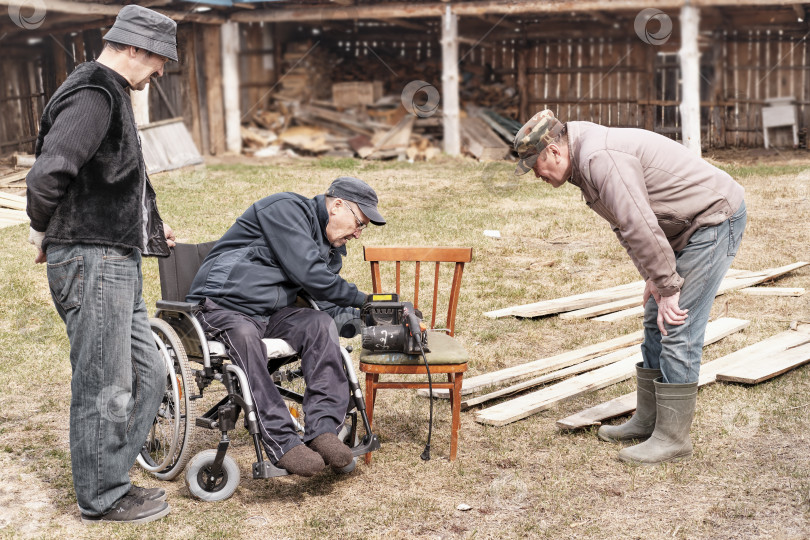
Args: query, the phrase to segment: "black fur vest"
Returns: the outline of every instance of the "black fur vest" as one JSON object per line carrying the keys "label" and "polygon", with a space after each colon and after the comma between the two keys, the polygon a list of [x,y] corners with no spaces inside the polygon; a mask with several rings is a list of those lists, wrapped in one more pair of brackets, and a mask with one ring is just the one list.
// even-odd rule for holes
{"label": "black fur vest", "polygon": [[144,255],[168,256],[169,252],[163,230],[163,224],[157,210],[155,193],[147,177],[129,97],[120,83],[103,67],[92,61],[77,67],[55,93],[45,108],[36,145],[36,156],[40,155],[44,139],[53,125],[51,110],[64,97],[82,88],[94,88],[103,90],[110,96],[111,115],[106,134],[97,151],[80,170],[67,189],[50,220],[42,247],[50,243],[81,243],[111,245],[140,249]]}

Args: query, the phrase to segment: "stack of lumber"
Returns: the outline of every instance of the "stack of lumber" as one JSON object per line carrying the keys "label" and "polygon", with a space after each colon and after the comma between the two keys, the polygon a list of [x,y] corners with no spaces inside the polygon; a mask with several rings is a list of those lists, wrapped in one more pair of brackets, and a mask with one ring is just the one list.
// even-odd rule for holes
{"label": "stack of lumber", "polygon": [[[767,380],[810,361],[810,325],[798,325],[795,330],[789,330],[702,365],[698,385],[703,386],[712,384],[718,381],[724,381],[754,384]],[[636,406],[636,391],[627,394],[592,407],[557,421],[558,428],[566,430],[575,430],[601,424],[602,421],[632,413]]]}
{"label": "stack of lumber", "polygon": [[[557,314],[564,319],[579,319],[590,318],[597,321],[610,322],[633,316],[643,315],[642,297],[644,288],[644,281],[638,281],[633,283],[571,296],[500,309],[483,313],[488,317],[493,319],[511,316],[529,318]],[[745,289],[783,276],[810,263],[801,261],[789,265],[757,271],[729,270],[718,291],[718,296],[731,291]],[[793,295],[799,296],[801,292],[793,291]]]}
{"label": "stack of lumber", "polygon": [[[478,411],[475,415],[476,422],[499,427],[527,417],[549,408],[561,402],[589,392],[595,391],[628,379],[635,374],[636,364],[642,361],[641,353],[637,344],[625,349],[609,353],[606,358],[589,360],[591,371],[569,378],[541,389]],[[721,318],[708,324],[705,333],[704,346],[711,344],[735,332],[739,332],[749,325],[749,321],[731,318]],[[559,375],[565,377],[568,373]]]}
{"label": "stack of lumber", "polygon": [[314,99],[330,99],[331,84],[330,77],[332,67],[335,63],[335,59],[323,48],[308,41],[287,44],[283,58],[283,62],[286,69],[283,75],[280,79],[281,87],[280,91],[274,94],[274,98],[284,101],[296,101]]}
{"label": "stack of lumber", "polygon": [[25,211],[26,205],[26,199],[21,196],[3,192],[0,192],[0,228],[18,225],[29,221]]}
{"label": "stack of lumber", "polygon": [[0,171],[0,191],[20,195],[25,193],[26,185],[25,180],[30,168],[26,168],[22,170],[17,170],[14,168],[11,168]]}
{"label": "stack of lumber", "polygon": [[478,118],[467,117],[461,119],[460,125],[462,148],[467,152],[481,161],[506,159],[510,152],[510,147],[503,141],[498,136],[482,119]]}

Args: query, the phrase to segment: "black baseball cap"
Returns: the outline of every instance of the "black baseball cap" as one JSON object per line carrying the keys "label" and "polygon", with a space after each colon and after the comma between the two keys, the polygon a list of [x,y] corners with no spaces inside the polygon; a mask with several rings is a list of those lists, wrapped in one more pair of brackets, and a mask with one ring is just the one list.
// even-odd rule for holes
{"label": "black baseball cap", "polygon": [[164,15],[144,7],[136,5],[127,5],[121,9],[112,27],[104,36],[104,40],[125,45],[133,46],[170,59],[178,62],[176,42],[176,22]]}
{"label": "black baseball cap", "polygon": [[368,184],[357,178],[344,176],[334,180],[328,189],[326,195],[328,196],[342,199],[356,203],[361,210],[369,219],[372,224],[379,226],[384,225],[386,221],[377,209],[378,199],[376,193]]}

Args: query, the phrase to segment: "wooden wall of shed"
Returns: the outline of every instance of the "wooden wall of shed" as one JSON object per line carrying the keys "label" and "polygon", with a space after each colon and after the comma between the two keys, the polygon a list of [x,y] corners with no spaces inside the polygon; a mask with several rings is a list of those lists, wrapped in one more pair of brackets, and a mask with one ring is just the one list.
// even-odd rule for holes
{"label": "wooden wall of shed", "polygon": [[[4,46],[0,64],[0,156],[16,152],[33,152],[41,115],[45,105],[59,86],[79,63],[97,58],[103,47],[101,28],[61,34],[52,33],[42,37],[42,41],[34,45]],[[216,153],[224,149],[224,122],[222,107],[220,67],[216,59],[210,61],[212,41],[217,48],[220,42],[211,38],[214,33],[218,39],[219,26],[185,23],[178,26],[178,62],[167,63],[163,76],[150,86],[149,95],[150,123],[182,116],[200,152]],[[206,75],[213,76],[214,84],[208,86]],[[218,99],[221,105],[208,107]],[[214,92],[205,92],[213,86]]]}

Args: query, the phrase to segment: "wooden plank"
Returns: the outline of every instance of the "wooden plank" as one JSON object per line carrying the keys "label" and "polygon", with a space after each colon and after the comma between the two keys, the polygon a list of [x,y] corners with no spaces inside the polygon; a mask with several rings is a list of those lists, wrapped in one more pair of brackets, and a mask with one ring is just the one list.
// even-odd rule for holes
{"label": "wooden plank", "polygon": [[[795,263],[780,267],[767,269],[756,272],[743,273],[731,276],[728,273],[721,284],[716,296],[719,296],[725,293],[759,284],[769,280],[778,278],[785,274],[810,264],[807,262],[800,261]],[[602,322],[613,322],[631,317],[643,315],[644,311],[643,305],[638,307],[622,310],[593,318],[592,320]]]}
{"label": "wooden plank", "polygon": [[26,210],[26,198],[8,193],[4,193],[0,192],[0,207],[13,209],[18,210]]}
{"label": "wooden plank", "polygon": [[[461,395],[468,395],[481,388],[501,384],[505,384],[528,376],[537,375],[565,368],[619,349],[641,343],[643,339],[643,331],[639,331],[619,337],[549,357],[464,379],[462,383]],[[450,393],[434,390],[434,397],[447,398]],[[427,396],[427,391],[422,391],[420,395]]]}
{"label": "wooden plank", "polygon": [[[560,402],[628,379],[635,373],[635,365],[642,360],[640,352],[615,363],[569,379],[515,399],[478,411],[476,421],[486,425],[502,426],[527,417],[549,408]],[[749,325],[749,321],[730,318],[721,318],[708,324],[705,332],[704,347],[732,333],[740,331]]]}
{"label": "wooden plank", "polygon": [[794,288],[778,287],[748,287],[740,290],[741,293],[749,295],[760,296],[778,296],[797,297],[801,296],[805,293],[805,289],[801,287]]}
{"label": "wooden plank", "polygon": [[510,316],[533,317],[585,308],[611,301],[632,297],[643,293],[644,287],[644,281],[637,281],[631,283],[565,297],[547,300],[529,304],[509,307],[484,313],[486,317],[494,319]]}
{"label": "wooden plank", "polygon": [[[797,331],[786,331],[720,358],[702,365],[698,383],[698,386],[710,385],[716,382],[718,373],[742,362],[747,362],[753,359],[766,359],[787,349],[801,345],[810,341],[810,325],[801,325]],[[589,408],[557,421],[558,428],[569,430],[585,428],[594,425],[600,425],[602,421],[631,413],[636,409],[636,391],[624,395]]]}
{"label": "wooden plank", "polygon": [[716,375],[716,380],[726,382],[733,382],[747,384],[757,384],[775,377],[802,365],[810,363],[810,344],[804,344],[766,357],[755,359],[729,367]]}
{"label": "wooden plank", "polygon": [[6,220],[15,221],[19,223],[23,223],[28,221],[28,217],[25,211],[17,210],[13,210],[2,208],[0,208],[0,218]]}
{"label": "wooden plank", "polygon": [[572,375],[576,375],[608,365],[640,352],[640,345],[633,345],[565,368],[557,370],[535,378],[486,394],[462,401],[461,408],[465,409],[501,397],[517,393],[549,382],[566,378]]}
{"label": "wooden plank", "polygon": [[559,319],[570,320],[589,318],[633,307],[639,306],[642,299],[639,297],[631,297],[631,298],[620,300],[583,309],[562,313],[559,315]]}
{"label": "wooden plank", "polygon": [[461,118],[461,139],[463,144],[470,153],[479,160],[501,160],[506,158],[510,151],[510,148],[482,119],[473,117]]}

